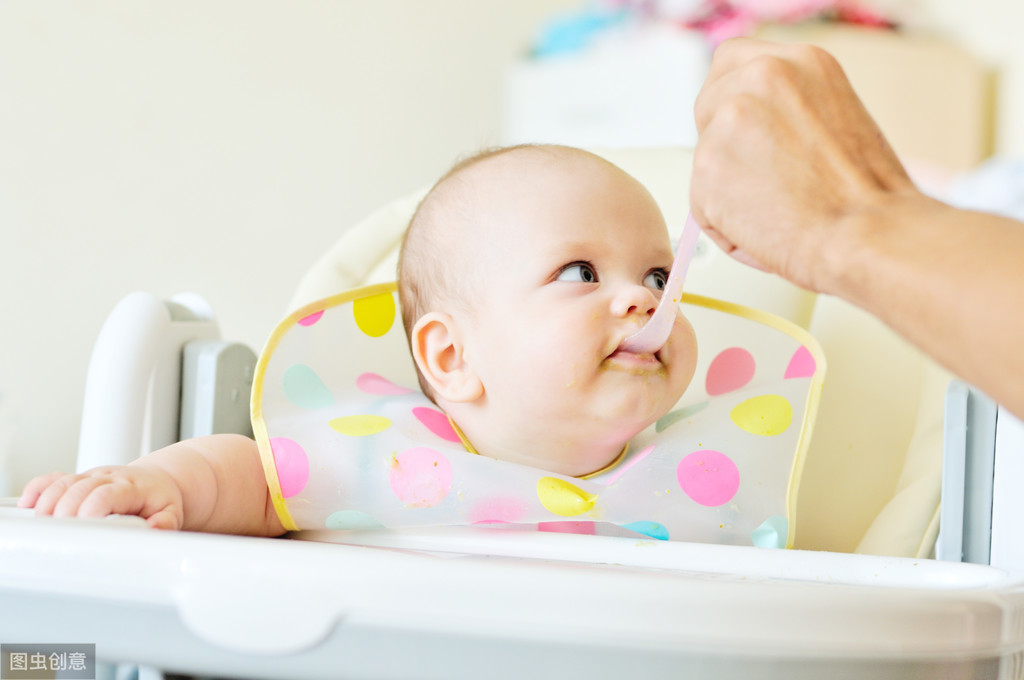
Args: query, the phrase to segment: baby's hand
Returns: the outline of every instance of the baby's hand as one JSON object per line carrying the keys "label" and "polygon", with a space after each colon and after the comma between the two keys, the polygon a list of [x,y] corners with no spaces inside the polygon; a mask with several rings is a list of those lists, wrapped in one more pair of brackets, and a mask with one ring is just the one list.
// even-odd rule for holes
{"label": "baby's hand", "polygon": [[136,515],[145,519],[149,526],[164,529],[180,529],[183,524],[183,501],[181,492],[171,475],[155,466],[100,466],[81,474],[52,473],[34,478],[25,488],[18,502],[18,508],[35,508],[36,515],[52,515],[58,517],[72,517],[95,518],[113,514]]}

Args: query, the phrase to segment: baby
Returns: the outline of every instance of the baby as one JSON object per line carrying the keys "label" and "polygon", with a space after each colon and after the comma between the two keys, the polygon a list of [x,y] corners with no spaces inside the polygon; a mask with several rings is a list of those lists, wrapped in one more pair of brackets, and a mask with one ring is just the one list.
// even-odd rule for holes
{"label": "baby", "polygon": [[[671,409],[692,379],[696,363],[696,342],[692,326],[679,313],[666,345],[654,354],[636,354],[621,349],[622,340],[640,327],[654,311],[673,257],[663,216],[649,193],[633,178],[609,162],[581,150],[551,146],[525,146],[486,152],[459,164],[436,184],[413,216],[402,250],[399,268],[399,290],[405,327],[423,390],[448,415],[474,449],[484,455],[572,476],[592,474],[617,462],[631,438]],[[285,533],[269,494],[256,442],[238,435],[216,435],[173,444],[125,466],[97,468],[78,475],[55,473],[33,479],[25,488],[18,505],[56,516],[140,515],[153,527],[271,536]]]}
{"label": "baby", "polygon": [[593,473],[615,461],[629,440],[673,407],[691,380],[696,364],[696,342],[693,329],[680,313],[665,347],[653,354],[636,354],[620,349],[621,342],[645,323],[657,305],[673,256],[664,219],[654,199],[638,181],[604,159],[574,148],[526,146],[487,152],[458,165],[435,186],[413,217],[404,242],[399,265],[399,291],[404,323],[423,389],[464,433],[466,439],[483,454],[571,476]]}

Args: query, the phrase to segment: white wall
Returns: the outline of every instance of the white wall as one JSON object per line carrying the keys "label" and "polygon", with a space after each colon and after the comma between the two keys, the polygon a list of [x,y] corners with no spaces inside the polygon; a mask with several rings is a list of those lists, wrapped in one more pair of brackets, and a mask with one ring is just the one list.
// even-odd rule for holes
{"label": "white wall", "polygon": [[923,29],[931,30],[954,39],[995,68],[998,80],[995,146],[996,153],[1024,159],[1024,41],[1020,38],[1024,27],[1024,2],[1017,0],[912,0],[918,18],[914,21]]}
{"label": "white wall", "polygon": [[219,312],[223,337],[259,348],[282,313],[303,270],[352,223],[386,201],[434,180],[459,153],[498,142],[504,71],[548,15],[577,0],[446,0],[302,1],[239,0],[152,2],[133,0],[10,0],[0,3],[0,390],[18,425],[12,447],[12,493],[33,475],[73,465],[87,359],[103,319],[122,296],[136,289],[167,297],[186,289],[202,293]]}
{"label": "white wall", "polygon": [[[267,0],[190,0],[160,3],[129,0],[8,0],[0,3],[0,393],[18,425],[11,450],[14,489],[36,473],[73,466],[86,362],[103,318],[124,294],[141,288],[166,297],[186,289],[203,293],[219,312],[224,337],[259,347],[281,314],[302,271],[349,225],[382,203],[433,180],[458,153],[498,141],[504,70],[544,19],[583,0],[373,0],[278,2]],[[1000,70],[1002,92],[997,149],[1024,157],[1024,64],[1024,4],[1016,0],[915,0],[921,25],[960,39]]]}

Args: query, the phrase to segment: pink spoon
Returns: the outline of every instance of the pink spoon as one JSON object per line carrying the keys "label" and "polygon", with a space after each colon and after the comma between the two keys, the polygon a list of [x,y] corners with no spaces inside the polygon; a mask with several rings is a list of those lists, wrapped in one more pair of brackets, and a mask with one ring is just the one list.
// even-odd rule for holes
{"label": "pink spoon", "polygon": [[688,215],[680,239],[676,254],[660,301],[655,311],[646,324],[623,341],[619,348],[636,353],[654,353],[663,347],[671,332],[678,310],[678,305],[681,298],[683,282],[695,249],[700,228],[691,215]]}

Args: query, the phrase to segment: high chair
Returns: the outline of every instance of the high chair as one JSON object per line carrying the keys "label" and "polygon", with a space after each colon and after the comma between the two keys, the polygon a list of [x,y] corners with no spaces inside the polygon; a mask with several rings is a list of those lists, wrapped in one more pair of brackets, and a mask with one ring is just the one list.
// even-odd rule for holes
{"label": "high chair", "polygon": [[[140,663],[177,672],[234,677],[388,678],[680,676],[699,678],[1024,678],[1024,575],[995,567],[931,560],[940,514],[943,407],[949,376],[879,323],[836,299],[816,295],[735,263],[702,238],[688,276],[687,290],[773,312],[809,330],[821,342],[830,363],[798,500],[797,551],[461,527],[414,530],[307,532],[282,540],[145,531],[129,520],[35,520],[9,510],[0,516],[0,642],[92,642],[103,661]],[[348,231],[309,271],[294,296],[292,308],[354,286],[393,279],[400,236],[423,191],[388,205]],[[650,188],[677,237],[686,215],[691,154],[683,149],[602,152]],[[204,382],[230,392],[247,379],[250,355],[239,355]],[[192,397],[190,403],[215,404],[220,431],[240,429],[238,400]],[[190,330],[209,343],[210,328],[184,319],[170,355],[186,356]],[[103,377],[110,367],[94,366],[89,371]]]}

